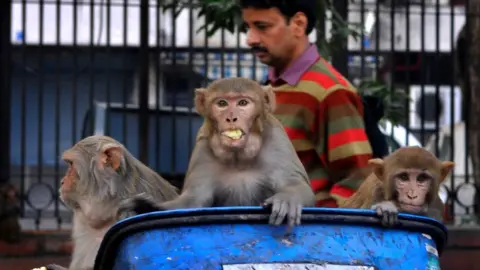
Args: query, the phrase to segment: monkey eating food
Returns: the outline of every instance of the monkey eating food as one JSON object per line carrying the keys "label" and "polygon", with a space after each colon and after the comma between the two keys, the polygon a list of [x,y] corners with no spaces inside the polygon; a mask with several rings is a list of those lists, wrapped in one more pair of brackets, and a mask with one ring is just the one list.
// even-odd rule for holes
{"label": "monkey eating food", "polygon": [[[120,201],[141,194],[152,197],[156,203],[174,199],[179,195],[177,189],[156,173],[138,160],[121,144],[112,138],[105,136],[91,136],[80,141],[71,148],[64,152],[63,159],[69,165],[66,174],[62,180],[59,191],[61,200],[65,203],[67,207],[73,210],[73,225],[72,234],[74,245],[72,258],[69,268],[71,270],[82,270],[93,269],[95,258],[104,235],[111,226],[118,221],[116,214]],[[53,270],[67,269],[61,266],[52,264],[45,268]]]}
{"label": "monkey eating food", "polygon": [[443,204],[438,195],[439,188],[441,184],[446,178],[454,166],[454,163],[450,161],[440,161],[433,154],[421,147],[402,147],[383,159],[372,159],[368,162],[373,171],[364,181],[356,193],[344,202],[340,207],[347,208],[368,208],[376,210],[378,216],[382,218],[382,224],[386,226],[391,226],[397,223],[398,211],[407,213],[427,216],[442,221]]}
{"label": "monkey eating food", "polygon": [[203,116],[204,122],[197,134],[197,140],[189,164],[182,192],[177,199],[159,204],[147,198],[139,197],[125,201],[119,212],[120,216],[129,216],[153,211],[174,209],[225,206],[260,206],[271,207],[270,224],[279,225],[286,219],[290,228],[300,223],[302,207],[315,205],[315,198],[309,184],[309,178],[293,147],[282,125],[272,114],[275,107],[275,97],[272,88],[264,88],[255,81],[244,78],[227,78],[215,81],[206,89],[197,89],[195,93],[195,103],[197,111]]}

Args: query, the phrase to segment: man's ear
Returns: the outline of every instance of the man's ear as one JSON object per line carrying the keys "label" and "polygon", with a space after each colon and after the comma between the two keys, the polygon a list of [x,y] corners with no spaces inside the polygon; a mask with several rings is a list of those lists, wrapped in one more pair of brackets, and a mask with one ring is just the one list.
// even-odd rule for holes
{"label": "man's ear", "polygon": [[123,153],[124,155],[123,149],[120,145],[116,144],[109,143],[102,146],[100,150],[99,165],[102,168],[106,167],[110,167],[116,170],[121,166],[121,162],[123,158]]}
{"label": "man's ear", "polygon": [[275,94],[272,87],[268,86],[263,86],[264,94],[264,96],[265,108],[268,113],[272,113],[275,111],[276,107],[276,99]]}
{"label": "man's ear", "polygon": [[455,163],[451,161],[443,161],[442,164],[440,179],[440,183],[442,183],[447,177],[454,167],[455,165]]}
{"label": "man's ear", "polygon": [[207,109],[206,106],[206,95],[207,89],[203,88],[199,88],[195,89],[195,97],[194,99],[195,107],[197,111],[200,115],[205,116],[206,114]]}
{"label": "man's ear", "polygon": [[383,179],[384,171],[384,162],[383,160],[379,158],[374,158],[376,159],[370,159],[368,162],[368,164],[372,167],[373,171],[373,172],[377,177],[379,180]]}

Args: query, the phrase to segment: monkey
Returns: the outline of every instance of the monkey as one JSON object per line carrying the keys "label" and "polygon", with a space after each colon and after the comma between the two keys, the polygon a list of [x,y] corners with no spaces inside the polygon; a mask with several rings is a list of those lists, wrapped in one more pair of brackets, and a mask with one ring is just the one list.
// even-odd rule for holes
{"label": "monkey", "polygon": [[[116,214],[120,202],[124,199],[140,194],[150,195],[157,203],[178,198],[178,190],[158,174],[138,160],[119,142],[109,136],[90,136],[79,141],[74,146],[63,153],[63,160],[67,163],[68,167],[59,189],[60,198],[69,209],[73,210],[73,221],[72,236],[74,245],[71,263],[68,269],[73,270],[85,270],[93,269],[96,256],[104,235],[109,228],[118,221]],[[55,264],[50,264],[45,267],[50,270],[67,270],[63,267]]]}
{"label": "monkey", "polygon": [[0,183],[0,241],[4,241],[8,243],[12,243],[20,241],[21,235],[21,227],[19,221],[21,211],[20,206],[19,193],[15,187],[15,186],[8,182],[6,183]]}
{"label": "monkey", "polygon": [[369,160],[369,166],[372,171],[360,186],[356,193],[346,200],[340,207],[345,208],[368,208],[373,209],[380,218],[383,225],[388,227],[396,224],[398,220],[398,211],[413,214],[427,216],[442,221],[443,203],[439,197],[438,193],[440,185],[446,178],[454,166],[454,162],[448,161],[441,161],[435,157],[432,153],[421,147],[414,146],[412,147],[403,147],[398,149],[383,159],[377,158]]}
{"label": "monkey", "polygon": [[282,125],[272,114],[275,108],[275,95],[271,87],[263,87],[255,81],[245,78],[231,77],[217,80],[205,88],[196,89],[194,101],[197,112],[203,117],[204,121],[198,132],[180,196],[173,200],[158,204],[142,196],[125,200],[120,208],[119,215],[125,217],[148,212],[175,209],[229,206],[262,206],[270,210],[269,223],[277,226],[286,221],[289,230],[301,223],[301,214],[303,206],[314,206],[315,199],[307,173]]}

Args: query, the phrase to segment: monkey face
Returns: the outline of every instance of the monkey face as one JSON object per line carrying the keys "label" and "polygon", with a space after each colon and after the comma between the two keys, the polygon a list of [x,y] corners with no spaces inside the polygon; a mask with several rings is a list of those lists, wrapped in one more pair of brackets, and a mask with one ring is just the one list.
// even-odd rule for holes
{"label": "monkey face", "polygon": [[221,143],[224,147],[231,149],[243,149],[246,145],[249,135],[253,130],[252,128],[256,118],[259,114],[253,98],[249,95],[236,93],[227,93],[213,101],[211,106],[212,110],[212,117],[215,121],[216,125],[216,129]]}
{"label": "monkey face", "polygon": [[61,182],[61,186],[59,190],[60,198],[66,205],[74,209],[78,207],[80,200],[90,197],[94,197],[98,194],[112,194],[115,187],[121,177],[117,172],[121,167],[125,168],[124,147],[116,142],[112,142],[113,139],[103,136],[93,136],[83,139],[71,148],[65,151],[63,155],[63,159],[68,165],[67,171]]}
{"label": "monkey face", "polygon": [[61,180],[61,185],[59,189],[60,199],[68,206],[74,209],[76,204],[73,195],[75,192],[77,182],[79,177],[77,169],[76,162],[72,157],[67,154],[64,155],[64,159],[68,166],[67,171],[65,175]]}
{"label": "monkey face", "polygon": [[424,210],[424,206],[428,204],[428,194],[432,187],[433,177],[427,170],[413,169],[400,170],[400,171],[393,175],[394,186],[398,199],[398,204],[401,210],[405,212],[416,213],[420,213]]}

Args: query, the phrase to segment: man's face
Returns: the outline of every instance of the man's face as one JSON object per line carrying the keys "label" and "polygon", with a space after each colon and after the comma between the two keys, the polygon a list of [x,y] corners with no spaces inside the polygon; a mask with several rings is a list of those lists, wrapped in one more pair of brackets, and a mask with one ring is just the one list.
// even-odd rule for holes
{"label": "man's face", "polygon": [[251,48],[261,62],[272,67],[280,67],[289,62],[293,51],[296,47],[299,41],[299,33],[306,31],[299,28],[292,18],[289,24],[277,8],[264,9],[244,8],[242,11],[242,17],[248,29],[247,36],[247,43]]}

